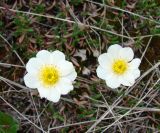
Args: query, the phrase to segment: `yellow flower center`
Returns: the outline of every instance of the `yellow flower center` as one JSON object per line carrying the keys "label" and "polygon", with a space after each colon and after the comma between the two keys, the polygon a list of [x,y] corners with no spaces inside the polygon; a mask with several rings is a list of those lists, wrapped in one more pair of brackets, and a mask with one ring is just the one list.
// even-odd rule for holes
{"label": "yellow flower center", "polygon": [[119,60],[115,60],[113,64],[112,68],[115,74],[121,75],[125,73],[128,68],[128,65],[126,61],[121,59],[117,59]]}
{"label": "yellow flower center", "polygon": [[56,69],[58,68],[52,65],[46,65],[44,66],[40,69],[39,76],[39,78],[42,83],[45,87],[49,87],[54,85],[58,82],[60,78],[60,74],[58,69]]}

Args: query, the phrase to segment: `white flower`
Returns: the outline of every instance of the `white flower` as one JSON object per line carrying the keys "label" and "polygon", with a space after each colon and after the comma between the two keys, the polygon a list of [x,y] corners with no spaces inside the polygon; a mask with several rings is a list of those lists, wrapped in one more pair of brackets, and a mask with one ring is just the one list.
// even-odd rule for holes
{"label": "white flower", "polygon": [[133,59],[134,55],[133,51],[131,48],[127,47],[124,48],[117,44],[116,44],[109,47],[107,53],[105,53],[101,54],[98,58],[99,65],[96,71],[99,78],[103,79],[105,80],[107,85],[111,88],[116,88],[120,86],[121,84],[125,86],[131,86],[135,83],[135,79],[137,79],[140,75],[140,71],[138,68],[140,64],[141,60],[138,58]]}
{"label": "white flower", "polygon": [[61,94],[64,95],[70,92],[73,88],[72,82],[74,81],[77,76],[77,74],[71,62],[65,60],[65,55],[61,52],[57,50],[53,52],[50,52],[46,50],[42,50],[37,53],[36,57],[30,59],[26,65],[26,69],[28,73],[24,76],[24,81],[27,87],[28,86],[30,88],[37,88],[39,92],[41,98],[45,97],[46,98],[51,101],[56,102],[58,102],[60,98]]}

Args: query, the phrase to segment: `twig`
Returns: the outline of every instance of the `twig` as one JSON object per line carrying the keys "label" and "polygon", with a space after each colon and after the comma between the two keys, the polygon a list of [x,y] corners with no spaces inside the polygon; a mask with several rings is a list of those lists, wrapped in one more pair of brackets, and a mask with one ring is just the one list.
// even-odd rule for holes
{"label": "twig", "polygon": [[135,107],[133,107],[123,115],[114,122],[111,124],[104,130],[102,131],[104,132],[116,123],[125,116],[129,113],[140,104],[142,100],[146,98],[146,97],[151,91],[155,86],[156,84],[157,86],[157,84],[160,80],[159,78],[155,83],[152,88],[148,89],[150,90],[145,94],[146,95],[142,97],[134,106]]}
{"label": "twig", "polygon": [[[92,120],[90,121],[86,121],[80,122],[69,124],[59,126],[55,127],[49,128],[48,132],[52,131],[50,130],[55,130],[60,128],[64,128],[72,126],[75,126],[83,124],[87,124],[95,122],[97,120]],[[102,120],[108,120],[118,118],[122,115],[120,115],[118,116],[105,118]],[[142,112],[140,111],[138,111],[133,113],[127,114],[129,115],[131,115]]]}
{"label": "twig", "polygon": [[7,82],[13,85],[18,87],[29,91],[29,88],[26,87],[13,81],[12,81],[1,76],[0,75],[0,80]]}
{"label": "twig", "polygon": [[36,127],[36,128],[45,133],[48,133],[42,129],[37,125],[30,120],[21,113],[9,103],[1,96],[0,97],[9,107],[10,107],[15,111],[22,117],[30,123]]}
{"label": "twig", "polygon": [[[23,65],[24,67],[25,65],[25,64],[19,55],[14,49],[13,51],[16,55]],[[9,40],[6,40],[0,33],[0,37],[9,45],[9,47],[13,49],[12,45],[7,41]]]}
{"label": "twig", "polygon": [[153,19],[145,17],[141,15],[134,13],[130,11],[125,10],[118,7],[112,6],[111,6],[104,4],[92,1],[88,0],[86,0],[87,2],[95,4],[100,6],[105,7],[116,10],[127,13],[131,14],[131,15],[139,17],[139,18],[151,21],[157,24],[160,24],[160,22],[157,21]]}
{"label": "twig", "polygon": [[[129,39],[130,39],[132,38],[121,34],[119,34],[115,32],[100,28],[95,26],[84,24],[80,22],[76,22],[71,20],[61,18],[55,17],[51,15],[46,15],[40,14],[29,12],[17,10],[11,9],[6,9],[13,12],[26,14],[31,15],[42,17],[49,18],[65,22],[72,23],[73,24],[77,24],[81,26],[92,28],[100,31],[107,32],[107,33],[115,35],[121,37]],[[5,8],[0,6],[0,9],[5,10]]]}
{"label": "twig", "polygon": [[[133,89],[135,85],[139,83],[143,78],[155,69],[160,65],[160,62],[157,63],[142,75],[137,81],[133,87],[132,85],[132,88],[128,91],[125,92],[125,96],[126,95]],[[90,132],[91,132],[91,131],[95,126],[101,122],[101,120],[103,120],[109,113],[109,111],[107,111],[92,125],[87,131],[87,133]],[[121,98],[124,96],[122,95],[112,104],[113,106],[109,107],[113,110],[121,101]]]}
{"label": "twig", "polygon": [[7,67],[14,67],[25,68],[25,66],[18,65],[5,63],[0,63],[0,66]]}

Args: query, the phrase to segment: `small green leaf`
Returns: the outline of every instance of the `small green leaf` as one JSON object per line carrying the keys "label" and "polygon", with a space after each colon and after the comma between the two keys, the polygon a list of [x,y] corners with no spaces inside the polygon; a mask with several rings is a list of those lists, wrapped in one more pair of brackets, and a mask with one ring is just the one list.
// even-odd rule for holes
{"label": "small green leaf", "polygon": [[0,133],[17,133],[18,128],[19,130],[19,125],[17,121],[18,120],[16,120],[11,116],[7,114],[0,111]]}

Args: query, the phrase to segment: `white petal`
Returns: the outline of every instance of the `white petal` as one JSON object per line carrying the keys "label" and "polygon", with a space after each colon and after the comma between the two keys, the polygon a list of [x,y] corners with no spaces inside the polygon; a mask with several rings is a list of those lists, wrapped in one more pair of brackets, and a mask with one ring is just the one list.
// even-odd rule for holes
{"label": "white petal", "polygon": [[64,77],[66,78],[70,80],[70,81],[74,81],[76,79],[77,75],[76,71],[74,71],[72,72],[66,76]]}
{"label": "white petal", "polygon": [[123,48],[119,45],[117,44],[113,44],[115,45],[111,45],[108,49],[107,52],[113,55],[117,55],[120,50],[121,49]]}
{"label": "white petal", "polygon": [[38,90],[41,98],[45,98],[49,100],[50,101],[54,102],[58,102],[60,98],[60,94],[56,87],[51,88],[39,87]]}
{"label": "white petal", "polygon": [[48,100],[53,102],[56,103],[60,100],[60,96],[62,95],[59,94],[53,94],[48,97],[47,98]]}
{"label": "white petal", "polygon": [[37,79],[36,76],[32,75],[28,73],[24,76],[24,82],[27,87],[32,88],[37,88],[39,84]]}
{"label": "white petal", "polygon": [[73,86],[71,81],[65,78],[62,78],[56,87],[60,94],[64,95],[68,94],[72,89],[73,91]]}
{"label": "white petal", "polygon": [[100,78],[105,80],[108,74],[107,75],[107,70],[106,70],[99,65],[97,69],[96,70],[97,76]]}
{"label": "white petal", "polygon": [[119,81],[118,76],[113,75],[109,75],[106,79],[106,82],[107,86],[108,86],[113,89],[118,88],[120,86],[120,82]]}
{"label": "white petal", "polygon": [[49,51],[45,50],[42,50],[38,52],[36,56],[36,57],[41,59],[41,60],[45,62],[49,61],[51,54]]}
{"label": "white petal", "polygon": [[62,77],[65,76],[66,76],[71,73],[75,71],[75,70],[72,63],[68,61],[64,61],[66,60],[62,61],[61,61],[56,64],[56,65],[60,71]]}
{"label": "white petal", "polygon": [[126,74],[120,78],[120,81],[122,85],[127,86],[131,86],[135,83],[135,79],[133,75],[131,74],[133,73],[130,73]]}
{"label": "white petal", "polygon": [[102,54],[98,57],[98,61],[102,68],[103,67],[105,69],[108,67],[110,67],[112,63],[113,59],[108,53],[104,53]]}
{"label": "white petal", "polygon": [[140,71],[141,70],[138,69],[134,70],[132,74],[133,74],[133,75],[136,80],[139,76],[140,78]]}
{"label": "white petal", "polygon": [[128,47],[120,49],[119,53],[119,57],[128,61],[131,61],[133,59],[134,55],[133,50],[131,48]]}
{"label": "white petal", "polygon": [[49,100],[56,103],[57,102],[61,99],[60,98],[61,94],[59,93],[58,88],[54,88],[54,90],[53,88],[47,98]]}
{"label": "white petal", "polygon": [[59,62],[60,61],[64,61],[65,60],[65,56],[64,53],[61,52],[57,50],[51,53],[51,60],[52,64],[55,64]]}
{"label": "white petal", "polygon": [[41,85],[41,86],[37,88],[41,98],[44,98],[42,97],[47,98],[50,94],[51,96],[51,89],[55,89],[53,88],[46,88]]}
{"label": "white petal", "polygon": [[141,62],[142,61],[138,58],[136,58],[132,60],[129,64],[129,69],[138,69],[139,66]]}
{"label": "white petal", "polygon": [[40,59],[36,58],[31,58],[26,65],[26,68],[27,72],[33,74],[37,74],[38,71],[43,64],[43,63]]}

